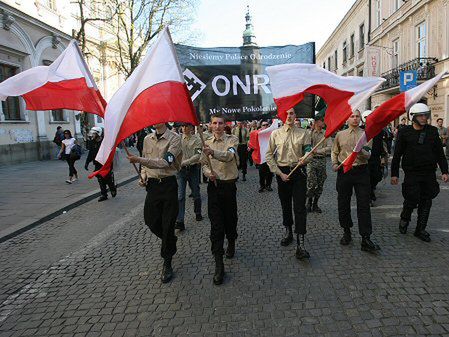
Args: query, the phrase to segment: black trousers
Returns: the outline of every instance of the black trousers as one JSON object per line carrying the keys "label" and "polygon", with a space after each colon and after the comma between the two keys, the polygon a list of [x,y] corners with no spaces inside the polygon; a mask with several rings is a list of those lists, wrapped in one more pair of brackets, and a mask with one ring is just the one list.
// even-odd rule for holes
{"label": "black trousers", "polygon": [[258,166],[259,174],[259,179],[260,187],[263,188],[267,187],[271,187],[273,177],[273,173],[270,170],[267,163],[264,163]]}
{"label": "black trousers", "polygon": [[[307,213],[305,203],[306,205],[307,179],[307,175],[305,167],[301,167],[294,172],[290,178],[290,181],[285,182],[277,175],[278,193],[282,207],[283,219],[283,225],[286,227],[292,227],[294,221],[295,225],[295,233],[304,235],[306,232]],[[284,174],[289,174],[291,170],[290,167],[279,167]],[[293,212],[295,218],[293,222]],[[293,208],[291,207],[293,202]]]}
{"label": "black trousers", "polygon": [[239,144],[237,148],[237,153],[239,157],[239,169],[241,169],[242,173],[246,175],[247,173],[247,169],[248,153],[247,144]]}
{"label": "black trousers", "polygon": [[224,249],[223,247],[225,235],[228,241],[236,240],[237,236],[237,224],[238,218],[237,214],[236,185],[234,181],[230,182],[217,182],[217,186],[210,181],[207,188],[208,196],[208,214],[211,224],[210,238],[211,242],[211,250],[213,255],[224,255]]}
{"label": "black trousers", "polygon": [[77,175],[77,171],[74,165],[75,165],[75,160],[70,158],[70,157],[69,153],[68,156],[66,153],[65,158],[68,164],[69,168],[69,177],[74,177],[72,176]]}
{"label": "black trousers", "polygon": [[[116,189],[114,175],[112,169],[109,174],[105,177],[100,176],[102,175],[97,175],[97,179],[99,184],[101,193],[103,196],[107,196],[107,187],[109,187],[109,191],[115,191]],[[94,162],[95,170],[96,171],[100,170],[103,165],[97,162]]]}
{"label": "black trousers", "polygon": [[145,223],[155,235],[162,240],[161,249],[161,256],[164,258],[171,258],[176,252],[176,244],[177,238],[175,235],[175,224],[178,212],[178,186],[175,175],[161,180],[148,179],[146,188],[147,192],[144,209],[144,217]]}
{"label": "black trousers", "polygon": [[[429,172],[405,172],[404,181],[402,185],[402,193],[404,198],[403,209],[401,215],[402,220],[410,221],[414,209],[418,207],[418,221],[422,218],[421,222],[426,223],[429,215],[432,204],[432,200],[439,194],[440,189],[436,177],[435,171],[431,171]],[[426,216],[426,220],[422,217]]]}
{"label": "black trousers", "polygon": [[369,171],[367,165],[359,166],[355,166],[345,174],[342,169],[339,170],[337,176],[336,187],[338,194],[338,210],[340,226],[347,230],[353,226],[351,215],[351,199],[353,191],[355,191],[357,204],[357,213],[359,232],[360,236],[370,236],[372,232],[372,227],[370,207],[370,196],[371,188]]}

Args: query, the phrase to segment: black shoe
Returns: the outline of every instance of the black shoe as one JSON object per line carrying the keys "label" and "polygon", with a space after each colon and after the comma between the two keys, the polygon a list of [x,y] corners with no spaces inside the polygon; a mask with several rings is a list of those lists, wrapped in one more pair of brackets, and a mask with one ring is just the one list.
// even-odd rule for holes
{"label": "black shoe", "polygon": [[111,195],[114,199],[116,197],[117,193],[117,189],[116,188],[110,191],[111,193]]}
{"label": "black shoe", "polygon": [[202,221],[203,220],[203,216],[200,214],[196,214],[196,221]]}
{"label": "black shoe", "polygon": [[101,195],[98,200],[98,202],[100,202],[104,201],[108,199],[107,195]]}
{"label": "black shoe", "polygon": [[318,198],[314,198],[312,208],[312,212],[321,213],[322,213],[322,211],[318,205]]}
{"label": "black shoe", "polygon": [[308,258],[310,258],[310,255],[305,248],[305,239],[304,235],[297,235],[297,248],[295,254],[296,258],[300,260]]}
{"label": "black shoe", "polygon": [[172,279],[173,275],[173,270],[171,264],[171,258],[165,258],[164,261],[163,268],[161,274],[161,279],[162,283],[167,283]]}
{"label": "black shoe", "polygon": [[346,229],[345,228],[344,233],[340,241],[340,244],[345,246],[350,244],[350,243],[352,240],[351,232],[350,229]]}
{"label": "black shoe", "polygon": [[247,181],[246,176],[246,174],[243,174],[242,181]]}
{"label": "black shoe", "polygon": [[286,227],[286,232],[284,237],[281,241],[281,245],[283,246],[287,246],[291,244],[293,240],[293,236],[292,229],[291,227]]}
{"label": "black shoe", "polygon": [[235,240],[228,240],[228,245],[226,251],[226,255],[225,255],[227,259],[232,259],[234,257],[235,253]]}
{"label": "black shoe", "polygon": [[215,255],[215,272],[213,278],[213,283],[216,285],[220,285],[223,283],[224,277],[224,269],[223,256],[219,255]]}
{"label": "black shoe", "polygon": [[399,224],[399,230],[401,234],[405,234],[407,233],[407,229],[409,224],[409,222],[401,218]]}
{"label": "black shoe", "polygon": [[175,227],[174,228],[179,230],[181,231],[185,230],[185,226],[184,222],[178,222],[178,220],[175,224]]}
{"label": "black shoe", "polygon": [[264,187],[260,187],[259,189],[259,193],[260,193],[264,192],[265,188]]}
{"label": "black shoe", "polygon": [[420,239],[425,242],[431,242],[430,235],[427,231],[423,230],[419,230],[421,231],[415,231],[414,236]]}
{"label": "black shoe", "polygon": [[371,241],[369,237],[363,237],[362,240],[361,245],[361,249],[362,251],[373,252],[380,250],[380,246]]}
{"label": "black shoe", "polygon": [[193,198],[193,193],[190,193],[192,194],[188,194],[190,195],[187,197],[192,198]]}
{"label": "black shoe", "polygon": [[266,187],[266,191],[270,191],[269,192],[273,191],[272,187],[271,186],[267,186],[269,187]]}
{"label": "black shoe", "polygon": [[313,202],[312,198],[308,198],[306,209],[308,213],[314,212],[313,211],[312,206],[312,202]]}

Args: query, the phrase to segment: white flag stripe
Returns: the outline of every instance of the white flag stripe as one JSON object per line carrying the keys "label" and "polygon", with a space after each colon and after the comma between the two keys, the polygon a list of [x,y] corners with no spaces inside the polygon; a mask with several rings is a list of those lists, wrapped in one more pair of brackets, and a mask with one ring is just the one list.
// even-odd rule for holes
{"label": "white flag stripe", "polygon": [[431,90],[436,83],[445,75],[448,73],[445,71],[439,74],[433,78],[421,84],[420,85],[405,92],[405,98],[406,96],[405,103],[405,110],[407,110],[413,105],[419,101],[424,94]]}
{"label": "white flag stripe", "polygon": [[261,164],[265,163],[266,161],[266,153],[268,149],[269,140],[271,133],[275,130],[279,128],[279,126],[280,120],[276,119],[275,118],[269,128],[259,131],[258,135],[258,139],[260,152],[260,156]]}

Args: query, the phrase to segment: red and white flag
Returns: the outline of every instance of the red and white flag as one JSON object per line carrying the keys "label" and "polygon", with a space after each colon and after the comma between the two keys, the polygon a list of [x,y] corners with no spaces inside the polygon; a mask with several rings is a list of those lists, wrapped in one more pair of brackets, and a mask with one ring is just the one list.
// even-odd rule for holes
{"label": "red and white flag", "polygon": [[266,154],[268,147],[269,140],[271,133],[279,127],[279,120],[275,119],[272,123],[270,127],[262,130],[255,130],[250,133],[250,140],[247,146],[254,150],[252,154],[253,161],[258,165],[262,164],[266,162]]}
{"label": "red and white flag", "polygon": [[287,115],[287,111],[295,106],[303,100],[306,93],[320,96],[327,103],[327,108],[325,116],[326,130],[325,137],[328,137],[340,129],[350,116],[386,79],[375,77],[371,77],[339,76],[320,67],[314,64],[284,64],[265,68],[270,78],[270,83],[275,102],[278,108],[278,115],[281,120],[285,121]]}
{"label": "red and white flag", "polygon": [[106,108],[104,125],[105,129],[105,136],[95,160],[104,165],[99,171],[93,173],[90,178],[98,174],[105,176],[109,173],[116,149],[120,142],[143,128],[160,123],[173,122],[183,122],[195,125],[199,124],[176,54],[175,49],[168,28],[165,28],[159,35],[156,41],[148,50],[143,60],[126,81],[112,97]]}
{"label": "red and white flag", "polygon": [[37,66],[22,72],[0,83],[0,100],[5,100],[9,96],[22,96],[26,103],[27,110],[43,110],[66,109],[82,111],[92,113],[103,117],[106,104],[106,102],[101,95],[89,70],[76,41],[72,40],[68,46],[54,62],[48,66]]}
{"label": "red and white flag", "polygon": [[366,119],[366,123],[364,133],[358,141],[351,155],[343,163],[345,173],[350,170],[359,153],[366,144],[380,132],[383,128],[409,110],[411,106],[418,102],[447,72],[442,72],[442,73],[414,88],[400,94],[385,102],[372,112]]}

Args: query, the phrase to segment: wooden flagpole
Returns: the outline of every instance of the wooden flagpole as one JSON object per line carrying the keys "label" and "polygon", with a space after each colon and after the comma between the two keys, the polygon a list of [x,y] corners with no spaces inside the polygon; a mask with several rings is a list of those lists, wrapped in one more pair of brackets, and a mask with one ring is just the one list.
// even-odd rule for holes
{"label": "wooden flagpole", "polygon": [[313,151],[315,151],[324,141],[328,139],[329,138],[323,137],[312,149],[312,150],[302,157],[294,168],[288,175],[287,177],[290,178],[290,177],[293,173],[296,170],[311,156],[313,156]]}
{"label": "wooden flagpole", "polygon": [[[205,142],[203,134],[202,124],[201,123],[198,127],[198,133],[199,133],[203,148],[205,147]],[[214,171],[213,170],[210,158],[207,154],[206,158],[208,165],[210,168],[212,174],[216,177],[216,175]],[[214,182],[215,186],[217,186],[217,183],[215,179]]]}
{"label": "wooden flagpole", "polygon": [[[141,182],[144,183],[143,179],[142,178],[138,168],[137,167],[135,163],[132,163],[133,167],[135,168],[136,172],[137,173],[139,177]],[[130,156],[132,155],[129,151],[124,142],[125,141],[122,141],[122,145],[124,148],[127,155]]]}

